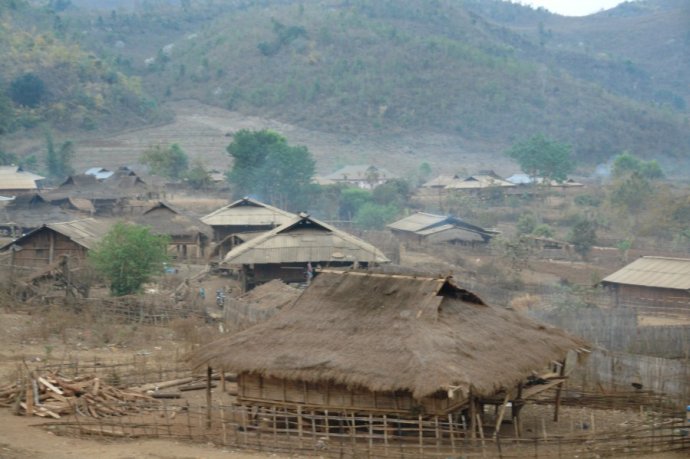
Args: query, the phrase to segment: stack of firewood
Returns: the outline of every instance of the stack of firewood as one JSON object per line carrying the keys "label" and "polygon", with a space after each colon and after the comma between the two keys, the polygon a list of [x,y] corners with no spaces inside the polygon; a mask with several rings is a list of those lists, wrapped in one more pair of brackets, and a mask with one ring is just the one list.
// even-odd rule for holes
{"label": "stack of firewood", "polygon": [[24,381],[0,387],[0,406],[14,406],[18,414],[33,415],[44,417],[60,418],[62,416],[75,413],[85,416],[96,417],[119,416],[138,411],[143,402],[155,403],[154,399],[149,396],[138,391],[118,389],[105,383],[95,376],[83,376],[72,378],[67,378],[54,373],[47,373],[40,376],[32,373],[31,377],[27,377]]}

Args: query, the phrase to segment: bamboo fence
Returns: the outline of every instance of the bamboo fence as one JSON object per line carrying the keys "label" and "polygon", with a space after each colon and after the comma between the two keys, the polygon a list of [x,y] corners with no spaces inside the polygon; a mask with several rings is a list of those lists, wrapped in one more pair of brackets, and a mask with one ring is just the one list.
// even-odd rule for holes
{"label": "bamboo fence", "polygon": [[468,430],[469,420],[453,416],[406,419],[382,415],[346,415],[323,412],[269,408],[260,409],[242,406],[215,404],[210,412],[205,406],[163,404],[149,407],[138,414],[119,417],[94,419],[75,416],[68,420],[44,425],[55,433],[103,438],[156,438],[211,443],[220,446],[278,453],[313,455],[336,457],[447,458],[451,457],[548,458],[567,457],[594,458],[619,455],[650,454],[690,449],[690,426],[680,419],[656,420],[649,425],[632,426],[623,431],[589,431],[558,435],[535,435],[530,438],[516,438],[493,433],[490,426],[480,424],[474,439]]}

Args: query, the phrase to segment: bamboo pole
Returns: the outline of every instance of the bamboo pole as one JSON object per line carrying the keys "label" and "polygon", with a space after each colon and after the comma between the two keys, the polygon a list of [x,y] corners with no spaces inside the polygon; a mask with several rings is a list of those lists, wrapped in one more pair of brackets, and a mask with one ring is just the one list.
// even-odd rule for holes
{"label": "bamboo pole", "polygon": [[506,391],[506,394],[503,402],[501,405],[497,418],[496,422],[495,429],[493,436],[495,438],[498,436],[500,429],[505,413],[510,396],[510,392]]}
{"label": "bamboo pole", "polygon": [[212,370],[211,366],[207,366],[206,390],[207,418],[206,422],[206,426],[209,430],[211,428],[212,418]]}

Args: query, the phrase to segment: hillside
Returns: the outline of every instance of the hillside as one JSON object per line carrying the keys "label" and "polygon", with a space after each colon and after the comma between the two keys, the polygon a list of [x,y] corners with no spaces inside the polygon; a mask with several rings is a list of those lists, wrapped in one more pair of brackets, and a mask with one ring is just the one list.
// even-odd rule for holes
{"label": "hillside", "polygon": [[[129,20],[126,49],[118,51],[134,72],[141,72],[146,90],[160,99],[197,99],[206,103],[312,129],[348,135],[374,135],[426,131],[459,135],[470,141],[483,141],[499,150],[538,131],[572,144],[583,160],[600,161],[626,149],[643,156],[685,156],[690,136],[682,102],[669,106],[655,102],[654,94],[684,101],[684,96],[656,85],[656,81],[623,58],[602,56],[598,51],[581,51],[558,46],[557,40],[572,40],[578,23],[540,11],[509,5],[536,14],[544,24],[564,24],[559,32],[543,32],[556,37],[548,47],[530,34],[529,20],[522,20],[522,26],[503,24],[488,13],[472,8],[473,2],[409,0],[405,2],[354,0],[346,1],[320,1],[229,2],[223,6],[194,4],[186,14],[167,7],[164,22],[160,13],[149,22],[153,31],[135,33]],[[592,17],[586,19],[593,38],[597,29],[606,30],[607,18]],[[614,28],[620,43],[634,42],[633,35],[622,26]],[[136,41],[146,42],[150,59],[145,67]],[[107,25],[113,37],[126,24],[121,19]],[[201,20],[205,8],[213,8],[215,20]],[[143,28],[146,14],[132,14]],[[160,45],[157,52],[150,48],[153,41]]]}
{"label": "hillside", "polygon": [[87,52],[77,43],[68,38],[69,27],[59,16],[48,10],[36,7],[20,0],[0,0],[0,60],[3,64],[0,68],[0,134],[23,128],[33,128],[46,123],[56,129],[93,131],[99,129],[111,130],[152,121],[159,115],[155,101],[145,96],[139,78],[127,76],[102,58]]}
{"label": "hillside", "polygon": [[[399,144],[395,139],[456,138],[457,150],[448,152],[448,161],[455,164],[465,154],[499,154],[516,141],[539,132],[572,144],[582,163],[600,162],[626,149],[642,157],[686,158],[690,137],[687,102],[690,98],[687,28],[684,23],[686,4],[679,0],[644,0],[584,18],[568,18],[497,0],[380,1],[368,0],[265,0],[118,2],[110,0],[76,0],[59,12],[29,7],[25,2],[0,0],[5,7],[0,53],[15,65],[0,70],[6,86],[24,73],[36,73],[50,90],[39,108],[14,108],[18,124],[32,126],[46,119],[77,140],[90,128],[93,134],[146,124],[160,116],[159,105],[174,101],[177,112],[184,101],[195,100],[244,116],[254,116],[339,139],[344,144],[374,143]],[[193,124],[170,132],[192,132]],[[408,150],[429,150],[409,144]],[[10,4],[21,6],[8,12]],[[220,156],[210,161],[220,165]]]}

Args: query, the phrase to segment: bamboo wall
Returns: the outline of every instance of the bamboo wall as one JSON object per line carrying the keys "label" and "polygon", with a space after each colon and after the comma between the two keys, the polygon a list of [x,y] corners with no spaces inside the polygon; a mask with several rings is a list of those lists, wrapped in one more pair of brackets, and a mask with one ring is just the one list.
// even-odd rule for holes
{"label": "bamboo wall", "polygon": [[48,228],[44,229],[35,233],[21,244],[21,250],[17,251],[13,253],[13,265],[28,268],[37,268],[49,265],[64,256],[69,256],[71,265],[76,265],[85,259],[87,251],[86,248],[77,244],[68,238]]}
{"label": "bamboo wall", "polygon": [[632,307],[647,310],[643,312],[655,312],[671,314],[690,314],[690,295],[687,291],[639,286],[619,284],[614,287],[615,302],[617,306],[626,307]]}
{"label": "bamboo wall", "polygon": [[448,399],[445,392],[437,397],[430,397],[420,400],[415,400],[409,391],[383,392],[373,392],[364,388],[351,388],[344,385],[329,383],[312,383],[266,377],[254,374],[243,373],[238,376],[238,401],[268,406],[277,405],[304,405],[339,412],[376,412],[397,413],[403,415],[434,414],[445,414],[464,405],[464,400]]}

